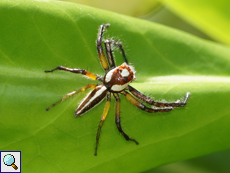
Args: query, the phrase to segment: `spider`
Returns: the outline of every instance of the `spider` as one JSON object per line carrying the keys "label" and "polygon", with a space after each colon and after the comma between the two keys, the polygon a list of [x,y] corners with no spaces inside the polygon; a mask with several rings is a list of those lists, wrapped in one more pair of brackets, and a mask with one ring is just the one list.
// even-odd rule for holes
{"label": "spider", "polygon": [[[123,130],[121,126],[120,115],[120,99],[119,94],[123,95],[134,105],[144,111],[151,113],[163,112],[167,112],[171,111],[175,107],[182,107],[186,105],[190,93],[188,91],[183,102],[178,101],[171,103],[158,102],[153,100],[129,85],[133,81],[135,80],[135,72],[134,67],[129,64],[127,59],[121,42],[117,40],[109,39],[104,40],[103,35],[106,27],[110,27],[110,24],[104,24],[100,25],[98,34],[96,42],[97,46],[97,51],[99,56],[100,62],[102,66],[105,71],[104,77],[95,74],[83,69],[73,69],[61,66],[59,66],[51,70],[45,70],[46,73],[52,72],[56,70],[61,70],[68,71],[74,73],[79,73],[88,77],[95,80],[102,82],[101,84],[89,84],[81,88],[66,95],[46,109],[47,111],[54,106],[59,103],[68,98],[89,88],[93,89],[83,100],[79,105],[75,112],[74,116],[76,117],[80,116],[91,109],[97,105],[106,97],[106,102],[104,110],[97,130],[95,152],[94,154],[96,157],[101,129],[110,108],[111,92],[115,98],[116,102],[115,109],[115,122],[119,132],[122,134],[127,141],[133,141],[138,145],[139,143],[134,139],[129,137]],[[113,56],[111,46],[117,46],[121,52],[125,62],[121,66],[116,67]],[[156,107],[162,107],[160,108],[153,108],[147,107],[139,101],[140,100]],[[107,57],[107,61],[102,46],[103,40],[104,42]]]}

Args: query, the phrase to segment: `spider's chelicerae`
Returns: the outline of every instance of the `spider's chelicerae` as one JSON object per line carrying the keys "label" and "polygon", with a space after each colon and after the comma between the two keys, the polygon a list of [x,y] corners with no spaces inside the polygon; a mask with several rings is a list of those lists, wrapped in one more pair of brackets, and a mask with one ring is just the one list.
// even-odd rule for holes
{"label": "spider's chelicerae", "polygon": [[[83,69],[71,69],[66,67],[60,66],[52,70],[45,70],[46,73],[55,71],[56,70],[61,70],[68,71],[74,73],[79,73],[88,77],[95,80],[102,82],[101,84],[89,84],[85,86],[78,90],[72,92],[68,94],[58,101],[46,109],[48,111],[49,109],[67,98],[68,98],[89,88],[94,89],[85,97],[76,110],[74,116],[76,117],[80,116],[91,109],[102,101],[107,96],[107,101],[99,125],[96,138],[95,156],[97,155],[97,151],[101,129],[110,107],[111,93],[112,93],[116,100],[115,115],[115,119],[116,125],[119,131],[124,137],[128,141],[132,141],[139,144],[135,139],[129,137],[122,129],[120,122],[120,100],[119,93],[125,96],[132,104],[145,111],[150,113],[163,112],[167,112],[171,111],[175,107],[182,107],[186,105],[189,96],[189,92],[187,93],[183,102],[166,103],[162,102],[158,102],[153,100],[129,85],[133,81],[135,80],[135,72],[134,67],[129,64],[122,46],[121,42],[112,39],[108,39],[104,40],[102,39],[105,28],[110,26],[110,24],[105,24],[100,26],[98,35],[96,43],[97,43],[97,49],[100,61],[101,64],[105,71],[104,77],[95,74],[90,72]],[[117,46],[120,50],[122,54],[125,61],[123,64],[117,67],[115,65],[111,48],[112,45]],[[163,107],[161,108],[153,108],[147,107],[138,100],[143,101],[150,105],[157,107]],[[107,61],[103,49],[102,44],[103,40],[104,42],[107,57]]]}

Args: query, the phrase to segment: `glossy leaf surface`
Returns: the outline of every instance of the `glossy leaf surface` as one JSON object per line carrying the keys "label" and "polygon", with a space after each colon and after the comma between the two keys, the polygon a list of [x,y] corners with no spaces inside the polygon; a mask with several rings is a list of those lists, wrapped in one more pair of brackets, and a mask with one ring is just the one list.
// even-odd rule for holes
{"label": "glossy leaf surface", "polygon": [[[47,1],[12,1],[2,0],[0,4],[0,21],[0,95],[0,151],[22,151],[22,164],[23,172],[86,172],[107,171],[120,172],[141,172],[163,164],[200,156],[213,152],[229,148],[230,120],[229,116],[230,80],[230,68],[229,49],[156,24],[70,3]],[[158,100],[176,101],[184,96],[187,91],[192,92],[188,104],[185,108],[178,108],[168,113],[150,114],[138,109],[121,96],[121,107],[122,125],[125,132],[137,140],[141,144],[137,146],[131,142],[127,142],[119,133],[114,122],[114,98],[111,104],[111,109],[103,126],[97,158],[93,155],[97,128],[106,101],[80,117],[74,118],[74,111],[87,92],[75,96],[56,106],[47,112],[45,109],[64,95],[89,83],[96,83],[79,75],[61,71],[47,74],[43,70],[49,70],[61,65],[69,67],[86,69],[101,75],[105,74],[98,61],[95,43],[99,25],[104,23],[112,24],[104,36],[108,38],[120,39],[123,43],[129,60],[135,67],[137,80],[132,83],[133,87]],[[120,65],[123,61],[120,54],[116,52],[116,63]]]}

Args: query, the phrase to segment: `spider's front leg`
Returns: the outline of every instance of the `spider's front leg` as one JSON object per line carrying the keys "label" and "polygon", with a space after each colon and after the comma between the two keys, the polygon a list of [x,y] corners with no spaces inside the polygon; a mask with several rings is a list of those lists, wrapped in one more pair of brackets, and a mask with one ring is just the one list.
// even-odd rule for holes
{"label": "spider's front leg", "polygon": [[106,73],[109,71],[109,66],[106,59],[103,49],[102,44],[102,40],[105,29],[105,28],[110,26],[110,24],[104,24],[100,26],[98,35],[96,43],[97,43],[97,51],[99,56],[100,62]]}
{"label": "spider's front leg", "polygon": [[83,69],[72,69],[67,67],[59,66],[51,70],[46,70],[45,73],[53,72],[54,71],[59,70],[68,71],[74,73],[78,73],[86,76],[94,80],[98,80],[102,82],[103,80],[101,76],[95,74]]}
{"label": "spider's front leg", "polygon": [[134,142],[138,145],[139,144],[136,140],[129,137],[122,129],[120,122],[120,98],[118,94],[117,93],[113,93],[114,96],[116,100],[115,115],[115,122],[119,131],[124,137],[128,142],[129,140]]}
{"label": "spider's front leg", "polygon": [[110,39],[106,39],[104,43],[105,43],[105,47],[108,61],[110,65],[110,66],[112,69],[116,67],[113,56],[112,51],[112,45],[117,46],[118,46],[122,53],[122,55],[126,63],[128,64],[128,61],[125,54],[122,44],[120,41]]}
{"label": "spider's front leg", "polygon": [[134,88],[130,86],[128,86],[128,90],[135,96],[141,100],[151,105],[153,105],[157,107],[184,107],[186,104],[188,100],[190,94],[191,93],[187,92],[185,98],[183,102],[174,102],[170,103],[164,102],[158,102],[153,100],[149,97],[145,96],[145,95]]}
{"label": "spider's front leg", "polygon": [[[109,72],[109,66],[113,69],[114,68],[116,67],[112,53],[112,50],[111,45],[118,46],[122,53],[124,59],[127,64],[128,64],[128,60],[127,59],[121,42],[116,40],[111,39],[107,39],[104,41],[107,57],[107,61],[103,50],[102,44],[103,40],[103,35],[107,26],[108,27],[111,25],[109,24],[102,24],[104,25],[100,25],[99,31],[96,43],[97,43],[97,51],[99,56],[100,62],[106,73]],[[109,64],[107,62],[108,59]]]}

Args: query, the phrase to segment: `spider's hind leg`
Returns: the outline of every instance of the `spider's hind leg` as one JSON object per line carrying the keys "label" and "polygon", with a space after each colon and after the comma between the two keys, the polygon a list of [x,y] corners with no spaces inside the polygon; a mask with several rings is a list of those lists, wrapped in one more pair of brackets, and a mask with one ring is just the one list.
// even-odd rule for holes
{"label": "spider's hind leg", "polygon": [[69,93],[53,104],[47,108],[46,107],[46,111],[47,111],[51,108],[55,106],[57,104],[70,97],[76,94],[86,90],[86,89],[90,88],[94,88],[98,85],[96,84],[89,84],[85,86],[78,90],[74,91],[70,93]]}
{"label": "spider's hind leg", "polygon": [[174,102],[170,103],[164,102],[158,102],[153,100],[149,97],[145,96],[145,95],[134,88],[130,86],[128,86],[128,90],[135,96],[141,100],[151,105],[153,105],[157,107],[184,107],[186,104],[188,100],[190,94],[191,93],[187,92],[185,98],[183,102]]}
{"label": "spider's hind leg", "polygon": [[101,118],[98,128],[96,139],[96,140],[95,154],[94,154],[96,157],[97,153],[97,152],[99,141],[101,129],[104,122],[104,120],[105,120],[109,110],[110,106],[111,99],[111,95],[109,92],[107,95],[107,99],[105,107],[102,115]]}
{"label": "spider's hind leg", "polygon": [[134,142],[138,145],[139,144],[136,140],[129,137],[123,130],[120,123],[120,98],[118,94],[117,93],[113,93],[114,96],[116,100],[115,115],[115,122],[119,131],[124,137],[128,142],[129,140]]}
{"label": "spider's hind leg", "polygon": [[156,109],[147,107],[136,99],[136,98],[127,92],[126,91],[122,91],[121,94],[123,94],[128,100],[129,101],[134,105],[139,108],[145,111],[150,113],[163,112],[168,112],[172,110],[173,108],[174,107],[164,108],[158,108]]}

